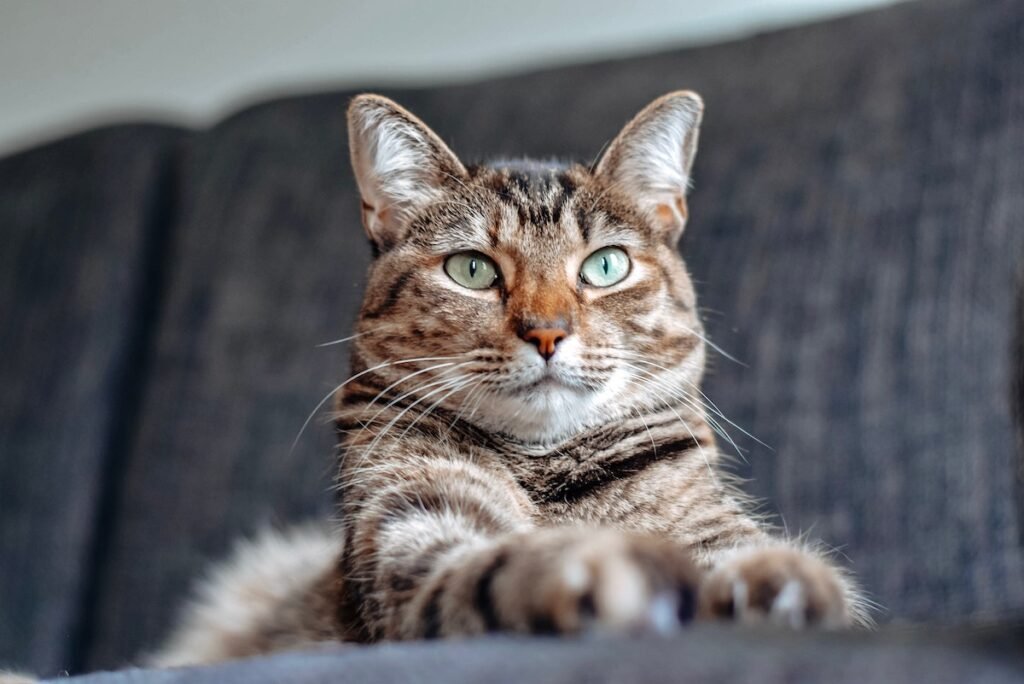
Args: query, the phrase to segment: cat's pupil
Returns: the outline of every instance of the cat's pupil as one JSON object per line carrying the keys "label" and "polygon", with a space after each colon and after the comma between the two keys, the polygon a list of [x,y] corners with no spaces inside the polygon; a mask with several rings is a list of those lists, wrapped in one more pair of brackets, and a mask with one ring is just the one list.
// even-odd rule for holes
{"label": "cat's pupil", "polygon": [[477,271],[477,262],[475,259],[471,259],[469,265],[469,273],[471,278],[474,278]]}
{"label": "cat's pupil", "polygon": [[604,273],[608,275],[610,265],[609,260],[606,256],[602,256],[601,259],[602,268]]}

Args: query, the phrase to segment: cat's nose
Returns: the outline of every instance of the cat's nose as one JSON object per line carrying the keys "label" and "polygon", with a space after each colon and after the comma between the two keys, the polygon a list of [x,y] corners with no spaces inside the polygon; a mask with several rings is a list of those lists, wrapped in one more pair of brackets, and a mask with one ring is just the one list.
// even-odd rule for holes
{"label": "cat's nose", "polygon": [[567,326],[556,323],[542,326],[528,327],[521,330],[520,337],[527,342],[531,343],[537,348],[538,352],[545,360],[549,360],[555,353],[557,345],[568,336]]}

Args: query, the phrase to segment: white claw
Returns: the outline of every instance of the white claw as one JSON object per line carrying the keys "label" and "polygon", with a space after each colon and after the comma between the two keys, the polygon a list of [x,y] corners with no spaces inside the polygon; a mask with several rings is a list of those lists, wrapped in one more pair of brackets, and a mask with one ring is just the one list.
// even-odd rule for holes
{"label": "white claw", "polygon": [[790,580],[785,584],[772,603],[771,612],[772,619],[776,622],[797,630],[802,629],[805,625],[806,595],[802,584],[796,580]]}
{"label": "white claw", "polygon": [[581,592],[587,587],[590,582],[590,574],[585,565],[580,561],[573,559],[563,565],[563,581],[565,585],[570,591],[577,592]]}
{"label": "white claw", "polygon": [[597,599],[598,605],[602,607],[602,614],[609,624],[618,625],[629,625],[643,616],[645,606],[649,600],[645,578],[636,567],[626,562],[614,561],[605,565],[603,578]]}
{"label": "white claw", "polygon": [[655,596],[650,603],[647,616],[648,624],[654,633],[666,636],[673,634],[679,630],[679,621],[677,616],[678,606],[678,599],[674,594],[662,592]]}
{"label": "white claw", "polygon": [[737,621],[742,621],[745,619],[748,607],[748,588],[745,582],[741,580],[735,580],[732,584],[732,591],[734,611],[734,616]]}

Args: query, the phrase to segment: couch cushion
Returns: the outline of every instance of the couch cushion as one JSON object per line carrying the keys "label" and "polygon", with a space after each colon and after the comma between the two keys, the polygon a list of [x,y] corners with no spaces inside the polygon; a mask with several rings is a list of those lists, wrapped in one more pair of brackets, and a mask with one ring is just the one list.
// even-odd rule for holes
{"label": "couch cushion", "polygon": [[282,682],[293,684],[384,684],[414,682],[466,682],[554,684],[586,683],[687,684],[779,684],[795,682],[928,684],[989,684],[1019,682],[1024,664],[1021,658],[1022,635],[1020,625],[966,634],[886,632],[876,635],[794,634],[747,632],[704,626],[671,639],[635,638],[575,640],[501,638],[344,648],[326,648],[321,651],[283,654],[208,667],[158,671],[132,670],[71,680],[83,684],[268,684]]}
{"label": "couch cushion", "polygon": [[115,512],[105,507],[130,430],[138,414],[136,402],[151,315],[171,193],[169,156],[180,133],[160,126],[131,126],[92,132],[0,161],[0,595],[0,663],[54,673],[72,665],[90,616],[90,589],[101,553],[95,530]]}
{"label": "couch cushion", "polygon": [[[1024,576],[1011,495],[1013,438],[1007,403],[1012,272],[1024,248],[1024,166],[1024,12],[1019,3],[992,0],[945,0],[901,5],[888,10],[717,46],[540,73],[464,86],[389,93],[433,125],[465,157],[505,154],[558,154],[590,159],[636,109],[664,91],[687,86],[704,94],[708,107],[684,251],[698,283],[711,337],[746,364],[714,359],[707,392],[731,418],[772,447],[743,439],[751,492],[766,497],[792,532],[808,531],[842,548],[890,619],[962,619],[1018,613],[1024,608]],[[344,146],[344,111],[350,92],[280,100],[248,110],[189,142],[181,218],[144,412],[126,467],[107,573],[102,577],[90,666],[116,666],[166,632],[172,608],[204,561],[221,554],[236,534],[326,511],[332,458],[330,429],[314,426],[291,451],[292,440],[315,403],[345,376],[344,347],[314,348],[349,332],[367,257]]]}

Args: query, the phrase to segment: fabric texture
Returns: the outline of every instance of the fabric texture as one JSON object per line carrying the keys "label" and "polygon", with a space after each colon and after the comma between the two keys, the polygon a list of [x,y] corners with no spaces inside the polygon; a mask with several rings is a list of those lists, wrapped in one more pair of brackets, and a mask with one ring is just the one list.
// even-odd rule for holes
{"label": "fabric texture", "polygon": [[[1010,412],[1014,283],[1024,250],[1024,6],[1012,0],[931,0],[725,44],[449,87],[384,91],[424,119],[466,160],[507,155],[557,155],[590,161],[636,109],[671,89],[700,91],[707,105],[683,251],[696,282],[710,339],[738,361],[713,353],[705,391],[731,420],[761,441],[729,428],[743,453],[735,468],[791,533],[805,532],[838,547],[873,598],[885,607],[881,622],[999,620],[1024,615],[1024,557],[1014,501],[1015,436]],[[205,564],[224,555],[237,535],[329,513],[334,435],[317,419],[292,443],[311,410],[347,374],[345,344],[316,348],[350,333],[369,257],[344,139],[347,90],[258,104],[202,132],[131,129],[92,133],[0,162],[0,223],[4,241],[32,241],[32,259],[0,253],[0,314],[34,322],[1,331],[0,534],[0,587],[18,602],[0,615],[0,662],[50,673],[122,666],[167,633],[174,609]],[[93,356],[69,355],[69,335],[89,329],[99,336]],[[85,301],[95,323],[76,324],[63,313]],[[91,231],[82,243],[59,244],[75,225]],[[66,196],[89,204],[50,214]],[[57,477],[76,486],[52,497]]]}
{"label": "fabric texture", "polygon": [[1017,631],[918,634],[891,630],[884,634],[852,636],[737,631],[703,626],[671,639],[525,639],[501,638],[340,648],[254,659],[210,667],[160,671],[138,670],[93,675],[72,681],[84,684],[344,684],[430,682],[487,682],[491,684],[568,684],[573,683],[606,684],[689,684],[827,682],[831,684],[861,684],[865,682],[951,684],[1017,684],[1024,675],[1024,662],[1021,657],[1024,632]]}
{"label": "fabric texture", "polygon": [[86,623],[109,511],[105,498],[125,456],[128,433],[138,413],[134,404],[145,370],[145,342],[154,309],[150,284],[159,271],[156,255],[162,252],[174,187],[167,163],[180,133],[152,125],[99,130],[0,161],[0,510],[0,664],[30,665],[52,673],[77,657],[76,643],[91,627]]}

